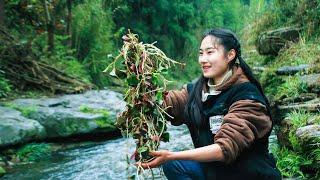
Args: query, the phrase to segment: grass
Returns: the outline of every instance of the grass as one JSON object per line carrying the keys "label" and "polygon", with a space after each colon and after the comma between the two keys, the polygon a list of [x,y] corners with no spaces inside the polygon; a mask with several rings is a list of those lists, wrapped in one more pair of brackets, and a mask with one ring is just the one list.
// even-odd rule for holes
{"label": "grass", "polygon": [[281,84],[281,85],[277,87],[278,86],[272,87],[276,89],[275,99],[280,100],[288,97],[292,98],[296,98],[297,97],[302,93],[306,93],[307,91],[307,85],[303,82],[300,80],[299,76],[290,76],[285,78],[285,82]]}
{"label": "grass", "polygon": [[305,178],[305,174],[301,171],[301,166],[308,165],[309,165],[313,162],[307,159],[303,156],[295,152],[284,147],[275,147],[277,148],[273,148],[272,151],[275,156],[277,160],[277,166],[281,173],[284,177],[292,177]]}
{"label": "grass", "polygon": [[[276,146],[271,148],[271,150],[275,155],[277,159],[277,166],[281,172],[284,177],[290,177],[307,178],[307,173],[305,173],[303,169],[319,169],[320,152],[319,148],[315,147],[312,149],[305,149],[300,142],[295,134],[297,129],[300,127],[306,126],[308,124],[308,120],[313,119],[315,124],[320,122],[320,116],[304,111],[299,110],[295,110],[287,114],[286,118],[290,120],[291,125],[288,138],[291,145],[291,147]],[[320,177],[319,173],[315,176]]]}
{"label": "grass", "polygon": [[13,103],[9,102],[5,103],[3,103],[3,105],[10,108],[15,109],[21,112],[21,114],[25,117],[30,117],[31,114],[36,112],[37,111],[37,107],[35,106],[27,106],[25,107],[19,106]]}
{"label": "grass", "polygon": [[289,142],[291,143],[293,150],[298,151],[302,151],[302,148],[300,144],[296,135],[295,136],[296,131],[299,127],[303,127],[303,126],[307,125],[308,119],[312,116],[311,113],[309,113],[305,111],[296,110],[289,113],[288,112],[287,118],[290,119],[291,124],[292,124],[291,128],[289,132]]}
{"label": "grass", "polygon": [[27,162],[33,162],[45,157],[49,155],[51,151],[51,146],[47,144],[43,143],[38,144],[34,143],[32,143],[23,146],[17,150],[16,155],[16,156],[20,161]]}
{"label": "grass", "polygon": [[12,90],[12,87],[7,79],[3,77],[2,73],[4,72],[0,70],[0,98],[4,98],[7,97]]}
{"label": "grass", "polygon": [[320,46],[318,43],[319,39],[314,39],[306,40],[303,35],[297,43],[292,44],[289,48],[281,50],[274,64],[275,67],[288,66],[295,66],[303,64],[314,64],[315,61],[320,58]]}
{"label": "grass", "polygon": [[110,114],[106,109],[97,109],[91,108],[85,105],[81,105],[79,108],[80,111],[84,113],[89,113],[98,114],[102,114],[107,117],[109,117],[109,113]]}
{"label": "grass", "polygon": [[85,113],[102,114],[103,116],[95,121],[97,125],[101,128],[110,128],[114,129],[115,127],[113,122],[111,121],[110,114],[107,110],[103,109],[97,109],[91,108],[85,105],[81,105],[79,108],[80,111]]}

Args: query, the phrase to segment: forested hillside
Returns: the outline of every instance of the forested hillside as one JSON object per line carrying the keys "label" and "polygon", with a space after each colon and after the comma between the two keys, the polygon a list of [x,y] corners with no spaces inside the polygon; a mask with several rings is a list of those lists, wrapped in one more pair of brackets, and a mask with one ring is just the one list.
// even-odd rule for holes
{"label": "forested hillside", "polygon": [[[198,76],[200,71],[197,67],[197,51],[200,37],[205,30],[216,26],[229,28],[240,33],[244,26],[244,19],[248,14],[248,9],[256,9],[250,6],[263,6],[261,2],[251,4],[247,1],[232,0],[232,2],[200,0],[194,1],[170,1],[166,0],[152,1],[141,1],[103,0],[91,1],[85,0],[63,1],[59,0],[45,1],[23,0],[8,1],[4,0],[1,4],[1,46],[0,55],[2,60],[8,59],[7,55],[13,57],[12,51],[16,51],[17,45],[21,51],[26,51],[33,61],[47,63],[63,72],[80,80],[94,85],[99,88],[119,84],[101,72],[112,61],[112,57],[117,53],[122,44],[121,36],[129,29],[134,33],[138,33],[142,41],[150,43],[157,41],[156,45],[172,58],[188,64],[184,70],[180,68],[171,72],[172,78],[177,82],[186,82]],[[31,91],[40,89],[33,82],[27,86],[22,86],[18,79],[9,77],[6,73],[7,66],[1,65],[1,80],[0,93],[4,98],[18,89],[23,92],[31,90],[30,94],[38,94]],[[7,40],[7,35],[16,40]],[[45,90],[50,90],[50,87],[41,87]],[[26,74],[30,78],[34,78],[34,75]],[[18,58],[13,61],[18,62]],[[77,89],[86,89],[82,87]]]}

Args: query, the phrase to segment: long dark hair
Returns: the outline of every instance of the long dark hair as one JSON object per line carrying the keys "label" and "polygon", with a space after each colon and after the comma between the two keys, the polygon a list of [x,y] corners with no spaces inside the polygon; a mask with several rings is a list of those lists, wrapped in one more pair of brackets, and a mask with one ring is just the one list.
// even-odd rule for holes
{"label": "long dark hair", "polygon": [[[257,79],[255,78],[249,65],[245,62],[241,56],[241,46],[239,41],[235,34],[231,30],[219,28],[217,29],[212,29],[204,33],[202,40],[207,36],[214,36],[218,44],[223,46],[226,52],[232,49],[236,50],[236,55],[234,59],[230,62],[229,67],[232,67],[237,59],[239,59],[239,65],[251,83],[252,83],[258,88],[262,95],[265,100],[270,117],[271,119],[270,109],[270,105],[268,100],[264,93],[261,85]],[[194,122],[190,124],[196,125],[199,128],[203,122],[204,118],[203,113],[203,109],[201,97],[202,95],[203,85],[209,80],[202,75],[193,86],[192,92],[189,92],[189,97],[187,103],[185,107],[185,118],[189,121]]]}

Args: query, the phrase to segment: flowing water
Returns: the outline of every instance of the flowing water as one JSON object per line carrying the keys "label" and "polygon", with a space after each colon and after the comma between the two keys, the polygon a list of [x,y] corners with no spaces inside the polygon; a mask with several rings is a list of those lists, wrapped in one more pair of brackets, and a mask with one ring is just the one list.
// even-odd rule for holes
{"label": "flowing water", "polygon": [[[127,155],[129,159],[135,148],[134,139],[118,138],[120,139],[111,140],[80,147],[69,150],[61,151],[53,154],[49,157],[40,161],[34,163],[15,166],[12,171],[3,177],[3,179],[65,179],[63,180],[71,179],[87,180],[90,179],[108,179],[113,180],[126,179],[135,175],[136,179],[151,179],[151,171],[145,171],[143,175],[137,176],[136,173],[136,167],[132,164],[135,163],[131,160],[129,164],[127,162]],[[186,126],[169,126],[170,138],[170,142],[161,144],[160,148],[175,151],[189,149],[193,148],[192,141]],[[159,168],[153,170],[155,180],[156,179],[166,179]],[[275,145],[275,135],[270,135],[270,143]]]}

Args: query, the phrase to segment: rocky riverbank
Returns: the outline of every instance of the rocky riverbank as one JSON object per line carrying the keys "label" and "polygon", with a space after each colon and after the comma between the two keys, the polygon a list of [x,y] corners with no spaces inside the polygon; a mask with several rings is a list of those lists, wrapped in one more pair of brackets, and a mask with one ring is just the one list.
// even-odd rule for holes
{"label": "rocky riverbank", "polygon": [[[114,125],[117,114],[125,108],[125,103],[122,99],[122,94],[109,90],[93,90],[80,94],[76,94],[66,95],[48,98],[44,97],[39,99],[34,99],[30,98],[26,99],[18,99],[7,102],[2,102],[0,106],[0,148],[3,150],[13,147],[18,147],[26,143],[48,141],[53,140],[55,141],[72,137],[92,137],[93,139],[100,136],[120,136],[119,130]],[[8,163],[5,157],[0,155],[0,167],[4,166]],[[0,170],[0,174],[6,172],[2,167]],[[108,139],[113,137],[104,137]]]}
{"label": "rocky riverbank", "polygon": [[271,101],[274,119],[276,123],[275,130],[278,140],[278,148],[274,149],[274,153],[277,157],[278,161],[277,165],[285,177],[296,177],[303,178],[320,177],[319,171],[320,167],[320,153],[319,149],[320,143],[320,73],[319,69],[320,59],[320,47],[318,44],[318,39],[311,39],[307,40],[301,37],[301,29],[293,27],[286,27],[273,30],[260,34],[256,46],[260,56],[253,52],[247,57],[255,61],[259,66],[253,68],[254,73],[260,78],[268,97]]}

